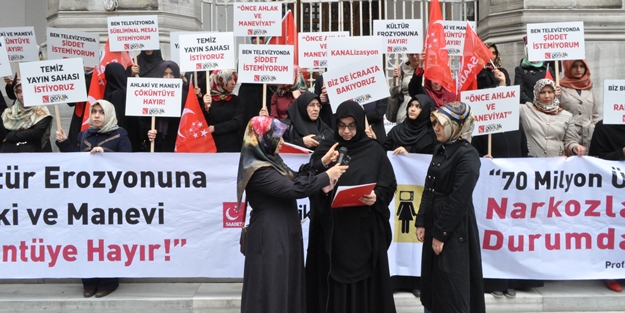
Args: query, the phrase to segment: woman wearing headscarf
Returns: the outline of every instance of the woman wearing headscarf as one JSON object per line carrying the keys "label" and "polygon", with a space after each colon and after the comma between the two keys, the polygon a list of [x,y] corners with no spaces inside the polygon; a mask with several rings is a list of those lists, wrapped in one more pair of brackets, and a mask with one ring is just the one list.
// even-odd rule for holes
{"label": "woman wearing headscarf", "polygon": [[105,68],[105,77],[107,81],[104,92],[103,99],[112,103],[114,107],[118,125],[126,130],[131,143],[133,152],[138,152],[142,150],[141,144],[143,140],[144,135],[141,131],[141,122],[140,117],[125,115],[126,107],[126,101],[127,75],[122,65],[118,63],[108,63]]}
{"label": "woman wearing headscarf", "polygon": [[333,134],[332,129],[323,122],[319,117],[321,106],[318,96],[311,92],[304,92],[293,104],[287,111],[288,115],[287,119],[282,121],[289,126],[284,136],[286,142],[295,144],[302,147],[313,150],[317,147],[322,140],[326,138],[332,138]]}
{"label": "woman wearing headscarf", "polygon": [[497,47],[494,43],[484,43],[488,47],[492,54],[491,62],[487,63],[483,69],[478,73],[477,78],[478,89],[493,88],[499,86],[510,86],[510,78],[508,73],[506,69],[502,67],[501,58],[500,54]]}
{"label": "woman wearing headscarf", "polygon": [[6,133],[0,152],[5,153],[32,152],[52,152],[49,136],[51,128],[52,116],[46,106],[39,106],[25,107],[21,82],[16,82],[13,89],[16,99],[12,107],[5,109],[2,114],[2,120]]}
{"label": "woman wearing headscarf", "polygon": [[590,70],[585,60],[567,60],[563,61],[564,77],[560,80],[560,84],[562,92],[560,96],[560,106],[565,110],[572,114],[575,127],[580,140],[580,144],[589,147],[595,125],[599,121],[600,117],[597,103],[595,101],[592,90],[593,83],[590,77]]}
{"label": "woman wearing headscarf", "polygon": [[[430,80],[426,78],[423,87],[422,83],[425,71],[422,66],[425,55],[421,54],[420,56],[421,60],[421,65],[415,69],[414,73],[409,83],[409,93],[411,97],[417,94],[424,94],[429,96],[434,101],[436,109],[447,103],[454,102],[457,98],[455,93],[447,90],[442,86],[440,82]],[[433,66],[427,69],[433,74],[444,70],[439,66]],[[433,76],[442,77],[443,75],[441,74],[437,74]]]}
{"label": "woman wearing headscarf", "polygon": [[401,66],[394,69],[393,75],[394,83],[397,78],[399,79],[400,86],[393,86],[390,91],[392,97],[402,92],[404,101],[397,106],[395,116],[387,116],[387,119],[398,124],[403,122],[406,117],[407,108],[411,98],[409,91],[409,84],[415,71],[418,67],[422,67],[422,61],[419,54],[415,53],[411,54],[406,54],[408,61],[401,64]]}
{"label": "woman wearing headscarf", "polygon": [[278,89],[273,95],[271,101],[270,116],[281,120],[288,117],[287,110],[302,93],[308,90],[306,82],[303,76],[300,72],[300,67],[294,66],[294,83],[291,85],[278,85]]}
{"label": "woman wearing headscarf", "polygon": [[430,119],[430,114],[434,109],[434,102],[426,95],[418,94],[411,97],[407,107],[405,116],[407,117],[403,122],[394,126],[388,134],[386,140],[383,145],[383,148],[388,151],[392,151],[396,154],[416,153],[425,154],[432,154],[436,139]]}
{"label": "woman wearing headscarf", "polygon": [[[68,137],[70,141],[73,145],[77,145],[77,139],[78,135],[81,131],[83,120],[85,114],[86,102],[80,102],[76,103],[67,103],[67,105],[74,108],[74,110],[70,122]],[[94,71],[94,67],[84,67],[85,77],[85,82],[87,93],[89,92],[90,85],[92,77]]]}
{"label": "woman wearing headscarf", "polygon": [[[252,207],[245,245],[245,259],[241,309],[241,313],[306,313],[304,283],[304,257],[301,226],[296,199],[305,197],[319,191],[337,181],[348,166],[335,166],[323,173],[312,175],[308,164],[302,166],[299,173],[293,172],[283,161],[278,153],[283,142],[282,136],[288,127],[276,119],[265,116],[259,116],[251,119],[246,128],[243,146],[241,150],[237,180],[237,200],[240,207],[245,189],[247,202]],[[322,158],[320,168],[337,160],[338,153],[332,149]]]}
{"label": "woman wearing headscarf", "polygon": [[[522,104],[535,101],[534,94],[534,87],[537,81],[546,77],[548,70],[552,78],[557,76],[553,68],[549,62],[537,61],[533,62],[529,61],[527,46],[525,48],[525,53],[520,65],[515,68],[515,76],[514,85],[520,85],[520,103]],[[559,86],[556,90],[556,96],[559,96],[560,89]],[[525,44],[527,45],[526,38],[524,36]]]}
{"label": "woman wearing headscarf", "polygon": [[[176,139],[181,117],[157,117],[155,123],[155,130],[147,130],[147,139],[150,141],[156,140],[154,152],[174,152]],[[180,78],[180,70],[178,65],[173,61],[164,61],[159,68],[159,77],[166,78]],[[188,87],[183,84],[180,111],[182,112],[186,100]],[[144,128],[149,129],[151,122],[147,121],[151,118],[145,118],[143,121]]]}
{"label": "woman wearing headscarf", "polygon": [[556,84],[551,80],[547,79],[542,79],[537,81],[534,87],[534,99],[533,103],[529,102],[520,106],[520,119],[526,135],[528,144],[529,155],[533,157],[550,157],[575,155],[582,156],[586,153],[586,149],[583,145],[579,144],[579,140],[571,113],[564,110],[559,106],[559,101],[555,95]]}
{"label": "woman wearing headscarf", "polygon": [[[131,145],[126,131],[118,126],[116,116],[115,108],[113,104],[105,100],[98,100],[90,107],[90,128],[78,134],[79,146],[72,145],[63,129],[56,131],[56,144],[59,148],[61,152],[89,152],[92,154],[98,153],[123,152],[132,152]],[[119,285],[119,278],[89,278],[87,279],[82,279],[83,285],[83,296],[87,298],[95,295],[97,299],[108,295],[117,289]]]}
{"label": "woman wearing headscarf", "polygon": [[[384,150],[379,143],[365,135],[365,112],[359,104],[353,101],[345,101],[338,106],[336,113],[336,126],[334,130],[334,140],[324,140],[317,148],[310,159],[313,164],[320,164],[319,160],[330,150],[345,147],[350,158],[348,170],[341,178],[332,191],[319,193],[310,197],[311,208],[308,251],[306,265],[307,312],[379,312],[392,313],[396,311],[390,281],[387,251],[392,238],[389,222],[390,212],[388,208],[397,186],[392,166]],[[332,209],[333,197],[338,187],[376,183],[372,192],[359,198],[360,206]],[[325,171],[324,167],[315,166],[315,171]]]}
{"label": "woman wearing headscarf", "polygon": [[159,67],[163,60],[162,55],[160,50],[143,50],[137,57],[137,63],[130,66],[126,69],[128,77],[135,77],[138,73],[139,77],[152,77],[157,78],[162,76],[158,76]]}
{"label": "woman wearing headscarf", "polygon": [[244,104],[240,103],[238,97],[232,93],[237,82],[237,73],[233,70],[214,70],[210,76],[210,95],[204,95],[204,115],[208,124],[216,145],[217,152],[241,152],[242,135],[245,117]]}
{"label": "woman wearing headscarf", "polygon": [[478,180],[481,165],[478,154],[470,143],[474,120],[471,108],[462,102],[453,102],[445,105],[430,115],[438,141],[428,170],[416,223],[418,240],[423,242],[422,251],[421,273],[422,277],[421,302],[425,308],[425,312],[467,312],[476,313],[485,312],[479,231],[477,226],[472,194]]}

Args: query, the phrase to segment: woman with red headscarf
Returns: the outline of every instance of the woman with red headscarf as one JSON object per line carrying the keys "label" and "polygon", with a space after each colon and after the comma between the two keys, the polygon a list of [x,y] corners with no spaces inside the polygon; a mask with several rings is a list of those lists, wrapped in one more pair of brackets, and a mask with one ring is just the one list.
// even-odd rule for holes
{"label": "woman with red headscarf", "polygon": [[561,107],[572,114],[575,128],[580,140],[580,144],[584,146],[589,147],[593,132],[596,124],[600,118],[597,105],[594,98],[592,90],[593,83],[590,77],[590,71],[586,60],[568,60],[563,62],[564,76],[560,81],[561,90],[560,103]]}
{"label": "woman with red headscarf", "polygon": [[238,97],[232,93],[237,82],[238,77],[236,71],[232,70],[214,70],[210,76],[210,94],[204,95],[204,115],[208,124],[216,145],[217,152],[240,152],[241,149],[245,115],[244,105],[240,103]]}
{"label": "woman with red headscarf", "polygon": [[282,120],[288,117],[287,111],[289,108],[302,93],[308,90],[306,82],[303,76],[300,72],[300,68],[295,65],[294,76],[294,83],[291,85],[278,85],[278,89],[273,95],[271,99],[270,116]]}
{"label": "woman with red headscarf", "polygon": [[[419,66],[415,70],[408,87],[410,96],[412,97],[417,94],[427,94],[435,103],[435,110],[446,104],[457,100],[456,94],[451,91],[446,90],[439,82],[425,78],[425,83],[422,84],[424,74],[423,63],[426,54],[421,54]],[[434,74],[435,72],[443,70],[441,67],[435,66],[428,68],[428,73],[432,72]],[[439,77],[444,75],[434,75]]]}

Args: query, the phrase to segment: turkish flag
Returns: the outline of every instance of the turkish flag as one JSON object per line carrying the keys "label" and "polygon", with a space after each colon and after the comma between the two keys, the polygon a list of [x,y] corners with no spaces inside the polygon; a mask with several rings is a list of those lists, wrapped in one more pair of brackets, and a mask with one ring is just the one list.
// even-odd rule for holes
{"label": "turkish flag", "polygon": [[547,65],[546,74],[544,78],[547,79],[548,79],[555,82],[554,78],[553,77],[550,72],[549,63],[547,63]]}
{"label": "turkish flag", "polygon": [[209,126],[205,119],[196,96],[194,92],[193,83],[190,81],[189,91],[181,118],[175,146],[175,152],[217,152],[215,143],[211,133],[209,131]]}
{"label": "turkish flag", "polygon": [[298,66],[298,34],[293,15],[292,11],[288,10],[283,18],[282,23],[282,36],[276,37],[271,37],[268,42],[268,44],[285,45],[294,45],[294,64]]}
{"label": "turkish flag", "polygon": [[465,34],[465,38],[461,68],[457,75],[458,75],[458,80],[460,91],[472,90],[477,89],[476,78],[478,74],[492,58],[492,53],[480,39],[468,23],[467,24]]}
{"label": "turkish flag", "polygon": [[432,0],[430,6],[430,18],[426,37],[425,46],[424,77],[440,84],[448,91],[453,92],[456,90],[455,82],[451,75],[451,70],[449,66],[449,58],[446,46],[446,41],[439,1],[437,0]]}

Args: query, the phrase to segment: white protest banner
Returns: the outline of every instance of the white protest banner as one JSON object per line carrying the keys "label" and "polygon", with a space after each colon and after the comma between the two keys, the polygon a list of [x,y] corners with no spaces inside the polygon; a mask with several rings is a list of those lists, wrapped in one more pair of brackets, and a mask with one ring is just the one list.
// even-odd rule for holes
{"label": "white protest banner", "polygon": [[475,31],[476,27],[476,23],[473,21],[457,21],[443,20],[442,23],[444,27],[445,34],[446,40],[446,44],[449,56],[462,56],[463,51],[464,47],[464,40],[466,28],[468,22]]}
{"label": "white protest banner", "polygon": [[5,38],[6,48],[10,63],[11,62],[22,62],[39,61],[39,54],[34,29],[31,25],[30,27],[10,27],[0,28],[0,36]]}
{"label": "white protest banner", "polygon": [[107,17],[107,21],[109,38],[110,49],[112,52],[138,50],[160,50],[159,40],[158,17],[155,15],[147,15],[143,16],[115,16]]}
{"label": "white protest banner", "polygon": [[584,28],[583,22],[558,22],[553,23],[527,24],[527,44],[529,61],[569,60],[585,59],[585,51]]}
{"label": "white protest banner", "polygon": [[284,84],[293,84],[295,78],[294,69],[294,47],[291,45],[239,45],[239,60],[238,67],[239,81],[242,83],[261,83]]}
{"label": "white protest banner", "polygon": [[180,64],[180,50],[179,39],[181,35],[197,33],[198,32],[171,32],[170,35],[170,59],[178,64]]}
{"label": "white protest banner", "polygon": [[282,4],[275,2],[261,2],[257,3],[249,2],[233,3],[233,24],[234,35],[239,37],[256,36],[282,36]]}
{"label": "white protest banner", "polygon": [[184,72],[213,70],[218,69],[227,70],[236,68],[236,64],[234,47],[234,37],[232,32],[216,32],[212,33],[203,33],[187,34],[181,35],[179,39],[180,47],[180,69]]}
{"label": "white protest banner", "polygon": [[81,58],[71,58],[69,59],[63,59],[20,63],[19,67],[21,75],[22,88],[25,106],[33,106],[88,101],[84,72],[83,61]]}
{"label": "white protest banner", "polygon": [[129,77],[127,83],[127,97],[125,114],[128,116],[146,116],[169,117],[180,117],[182,109],[182,80],[179,78],[143,78]]}
{"label": "white protest banner", "polygon": [[421,53],[423,49],[423,27],[422,20],[418,19],[412,20],[374,20],[374,36],[384,37],[386,41],[386,53]]}
{"label": "white protest banner", "polygon": [[328,70],[343,66],[343,65],[354,62],[360,62],[361,60],[370,56],[380,55],[384,55],[386,46],[384,37],[372,36],[361,36],[357,37],[346,37],[342,38],[336,37],[331,37],[327,38],[328,55],[327,59],[328,67],[327,65]]}
{"label": "white protest banner", "polygon": [[4,37],[0,37],[0,76],[12,76],[13,74],[8,56],[6,49],[5,39]]}
{"label": "white protest banner", "polygon": [[47,57],[49,60],[66,58],[79,57],[83,59],[83,63],[94,65],[99,63],[99,35],[95,33],[81,32],[47,27]]}
{"label": "white protest banner", "polygon": [[345,37],[349,36],[349,32],[324,32],[304,33],[300,32],[298,35],[298,59],[299,65],[303,68],[323,68],[327,67],[327,39],[330,37]]}
{"label": "white protest banner", "polygon": [[519,130],[519,109],[520,87],[516,84],[515,86],[501,87],[478,90],[462,91],[460,98],[464,102],[470,106],[475,118],[473,136],[491,134]]}
{"label": "white protest banner", "polygon": [[625,124],[625,100],[625,80],[604,80],[604,90],[603,113],[603,124]]}
{"label": "white protest banner", "polygon": [[381,99],[389,97],[389,93],[382,65],[382,54],[365,58],[356,63],[350,63],[332,70],[324,73],[324,79],[329,99],[332,99],[332,108],[334,113],[339,104],[347,100],[352,100],[357,102],[361,105]]}

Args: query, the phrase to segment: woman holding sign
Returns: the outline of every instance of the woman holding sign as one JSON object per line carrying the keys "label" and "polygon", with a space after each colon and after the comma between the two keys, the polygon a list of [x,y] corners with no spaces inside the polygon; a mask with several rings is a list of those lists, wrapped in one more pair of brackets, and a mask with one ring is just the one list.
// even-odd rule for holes
{"label": "woman holding sign", "polygon": [[2,122],[7,132],[2,145],[0,152],[5,153],[32,152],[52,152],[49,136],[51,128],[52,116],[46,106],[41,106],[25,107],[21,81],[14,85],[14,92],[16,96],[16,100],[12,107],[5,109],[2,115]]}
{"label": "woman holding sign", "polygon": [[[241,151],[237,181],[237,200],[240,207],[244,191],[252,209],[244,248],[245,254],[244,276],[241,306],[241,313],[305,313],[304,268],[304,255],[302,239],[302,231],[296,200],[317,192],[325,188],[329,191],[348,166],[334,166],[323,173],[312,175],[308,169],[308,164],[302,166],[299,173],[294,173],[284,162],[278,153],[283,143],[282,136],[288,127],[276,119],[265,116],[251,118],[247,126]],[[331,149],[323,157],[321,167],[337,159],[339,153]]]}
{"label": "woman holding sign", "polygon": [[[538,80],[549,77],[553,80],[556,74],[553,67],[550,62],[536,61],[529,61],[527,46],[525,46],[525,53],[520,65],[515,68],[515,76],[514,85],[520,85],[520,103],[522,104],[535,101],[533,90],[535,85]],[[559,86],[556,90],[556,96],[559,97],[561,92]],[[527,45],[527,38],[524,36],[525,45]]]}
{"label": "woman holding sign", "polygon": [[575,127],[580,140],[580,144],[589,147],[595,125],[599,121],[600,117],[597,104],[595,101],[592,90],[593,83],[590,77],[590,70],[585,60],[569,60],[563,61],[564,75],[560,82],[562,92],[560,98],[560,104],[562,108],[572,114]]}
{"label": "woman holding sign", "polygon": [[210,76],[210,95],[206,94],[203,98],[204,106],[204,115],[208,124],[216,145],[217,152],[241,152],[242,134],[244,125],[245,113],[244,104],[240,103],[237,95],[232,94],[238,78],[236,71],[232,70],[214,70]]}
{"label": "woman holding sign", "polygon": [[[387,251],[392,238],[389,222],[390,214],[388,206],[392,199],[397,185],[392,166],[384,150],[378,142],[365,134],[365,112],[359,104],[353,101],[346,101],[339,105],[336,112],[336,125],[334,131],[334,140],[324,140],[317,148],[310,159],[315,171],[325,171],[326,167],[318,164],[331,165],[323,162],[324,156],[338,145],[339,150],[346,148],[350,167],[332,191],[319,193],[310,197],[311,206],[309,240],[306,269],[307,312],[379,312],[392,313],[396,311],[390,281]],[[372,191],[354,199],[357,204],[353,206],[333,208],[335,190],[364,184],[375,184]]]}
{"label": "woman holding sign", "polygon": [[478,154],[470,143],[474,120],[471,108],[463,102],[452,102],[441,107],[430,116],[438,142],[435,148],[425,182],[419,210],[416,221],[417,239],[422,242],[421,283],[421,302],[425,308],[425,312],[467,312],[476,313],[485,312],[479,233],[477,225],[472,195],[478,180],[480,171],[480,162]]}

